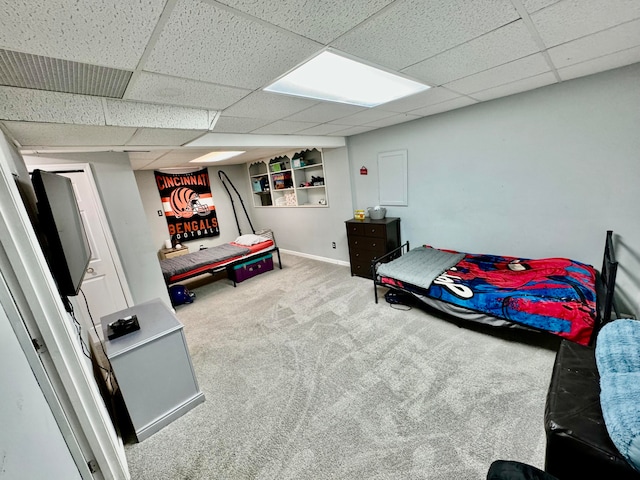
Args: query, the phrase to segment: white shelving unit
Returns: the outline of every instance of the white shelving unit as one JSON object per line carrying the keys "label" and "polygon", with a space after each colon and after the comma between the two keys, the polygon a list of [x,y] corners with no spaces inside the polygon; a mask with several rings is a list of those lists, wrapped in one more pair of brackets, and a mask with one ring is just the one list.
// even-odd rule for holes
{"label": "white shelving unit", "polygon": [[328,203],[322,152],[314,148],[295,152],[282,156],[251,163],[248,165],[249,177],[253,194],[254,206],[259,207],[327,207]]}

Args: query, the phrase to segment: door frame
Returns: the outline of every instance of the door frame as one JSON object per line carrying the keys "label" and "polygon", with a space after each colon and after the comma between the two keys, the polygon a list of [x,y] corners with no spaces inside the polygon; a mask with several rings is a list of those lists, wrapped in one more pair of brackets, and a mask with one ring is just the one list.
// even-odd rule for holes
{"label": "door frame", "polygon": [[[87,368],[57,289],[14,179],[10,163],[11,153],[8,144],[0,138],[0,233],[0,238],[4,251],[0,258],[3,264],[3,281],[9,281],[6,291],[0,288],[0,298],[7,313],[14,312],[11,316],[15,326],[17,311],[26,329],[13,327],[19,342],[33,369],[51,380],[51,390],[43,383],[43,391],[51,402],[51,409],[83,478],[130,479],[126,458],[123,448],[114,437],[112,424],[92,372]],[[99,469],[97,473],[87,473],[88,468],[86,462],[94,459]],[[44,345],[46,352],[36,353],[31,338]],[[58,407],[56,398],[69,413]],[[9,302],[11,296],[18,303]],[[88,451],[94,458],[87,458]]]}
{"label": "door frame", "polygon": [[95,181],[91,164],[85,163],[49,164],[27,163],[26,166],[29,172],[37,168],[43,170],[52,172],[69,170],[82,171],[86,177],[92,190],[92,201],[95,207],[100,224],[107,243],[110,256],[115,267],[116,273],[128,308],[134,306],[134,303],[130,289],[128,285],[124,271],[112,234]]}

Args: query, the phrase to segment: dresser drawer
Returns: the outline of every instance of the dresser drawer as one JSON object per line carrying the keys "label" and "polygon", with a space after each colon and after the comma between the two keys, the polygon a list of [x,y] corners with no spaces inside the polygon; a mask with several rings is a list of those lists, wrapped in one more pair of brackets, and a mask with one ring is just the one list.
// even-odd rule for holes
{"label": "dresser drawer", "polygon": [[369,278],[372,278],[371,271],[371,262],[363,259],[355,259],[351,256],[350,262],[351,270],[351,274]]}
{"label": "dresser drawer", "polygon": [[386,253],[386,238],[359,237],[348,237],[349,250],[350,252],[359,251],[366,251],[373,254],[373,256],[377,255],[381,255]]}
{"label": "dresser drawer", "polygon": [[363,224],[363,235],[369,237],[386,238],[387,234],[386,229],[386,225],[378,224]]}

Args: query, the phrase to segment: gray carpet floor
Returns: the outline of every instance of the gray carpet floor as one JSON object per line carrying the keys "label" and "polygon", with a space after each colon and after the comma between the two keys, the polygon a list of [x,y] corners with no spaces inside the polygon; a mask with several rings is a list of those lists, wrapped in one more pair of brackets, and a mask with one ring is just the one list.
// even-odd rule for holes
{"label": "gray carpet floor", "polygon": [[407,480],[412,479],[484,479],[493,459],[517,460],[543,468],[545,438],[543,424],[544,403],[557,345],[555,339],[539,334],[461,326],[445,318],[414,307],[407,311],[393,308],[383,300],[374,304],[372,281],[350,275],[348,267],[283,254],[283,267],[238,284],[236,289],[225,279],[196,288],[196,302],[176,308],[178,317],[183,324],[194,368],[206,401],[141,443],[125,445],[132,479],[256,479],[260,480],[327,479]]}

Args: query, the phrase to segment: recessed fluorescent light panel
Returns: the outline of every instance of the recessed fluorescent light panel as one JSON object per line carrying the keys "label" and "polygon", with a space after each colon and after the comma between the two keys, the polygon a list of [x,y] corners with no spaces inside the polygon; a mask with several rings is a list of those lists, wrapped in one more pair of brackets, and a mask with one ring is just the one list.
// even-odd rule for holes
{"label": "recessed fluorescent light panel", "polygon": [[325,51],[265,88],[266,91],[310,98],[350,104],[367,107],[373,107],[426,90],[429,86],[405,78],[358,62],[329,51]]}
{"label": "recessed fluorescent light panel", "polygon": [[219,151],[217,152],[212,152],[200,157],[190,161],[190,163],[209,163],[221,161],[237,156],[241,154],[245,153],[245,151]]}

